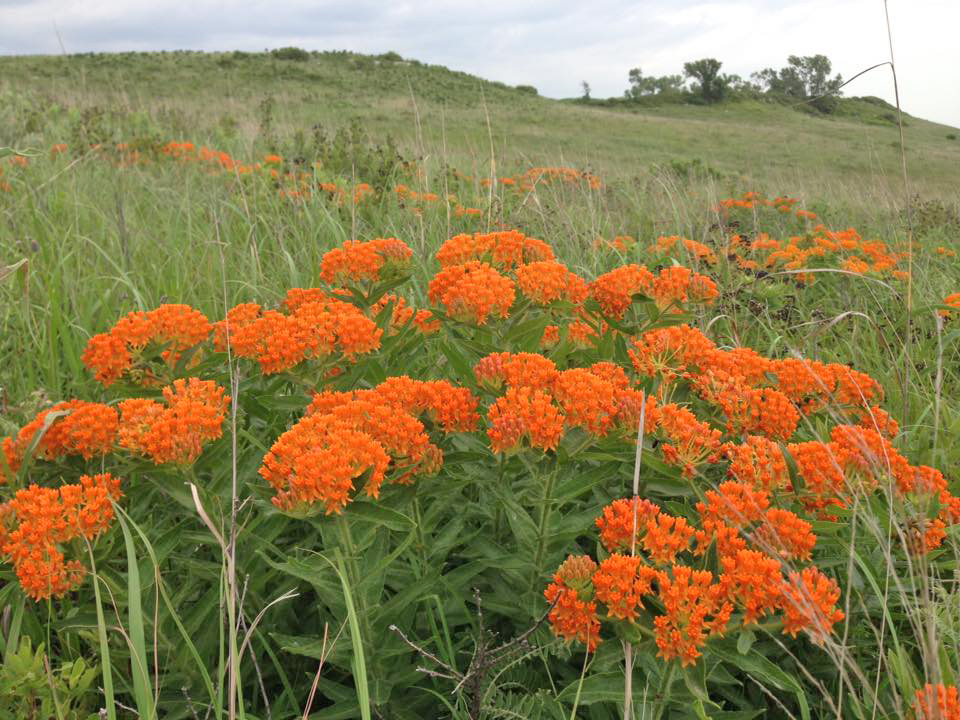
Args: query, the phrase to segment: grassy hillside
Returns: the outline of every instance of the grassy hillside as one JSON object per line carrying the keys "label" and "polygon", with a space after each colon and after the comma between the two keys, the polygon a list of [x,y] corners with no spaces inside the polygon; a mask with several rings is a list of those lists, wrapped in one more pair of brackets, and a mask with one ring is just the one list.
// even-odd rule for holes
{"label": "grassy hillside", "polygon": [[[466,170],[488,169],[491,150],[499,163],[514,164],[564,164],[593,168],[608,177],[631,177],[656,164],[698,161],[720,173],[745,176],[753,181],[798,192],[841,193],[852,185],[863,200],[882,200],[898,190],[900,161],[897,128],[883,117],[889,110],[847,100],[844,113],[826,119],[774,104],[746,101],[711,107],[672,105],[627,110],[558,102],[437,66],[347,53],[316,53],[301,61],[278,59],[267,54],[163,53],[0,58],[0,90],[4,95],[0,143],[28,145],[56,141],[73,119],[64,119],[62,108],[110,108],[108,123],[116,141],[130,140],[123,135],[151,130],[169,138],[217,144],[229,151],[284,150],[297,131],[309,135],[317,126],[330,130],[358,119],[374,138],[391,134],[410,153],[448,161]],[[952,128],[909,117],[907,132],[907,160],[916,193],[956,198],[960,163],[960,140],[949,140]]]}

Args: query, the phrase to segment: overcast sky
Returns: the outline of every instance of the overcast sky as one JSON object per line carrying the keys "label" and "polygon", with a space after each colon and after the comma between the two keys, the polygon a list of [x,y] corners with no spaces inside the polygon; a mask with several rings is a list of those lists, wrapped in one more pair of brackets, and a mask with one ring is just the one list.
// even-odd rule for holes
{"label": "overcast sky", "polygon": [[[590,83],[595,98],[623,94],[629,68],[640,66],[647,75],[680,73],[684,61],[711,56],[723,61],[723,71],[747,76],[759,68],[784,65],[788,55],[826,54],[845,78],[889,58],[883,0],[767,0],[700,2],[689,0],[489,0],[469,3],[440,0],[335,0],[0,0],[0,54],[45,54],[66,52],[178,49],[223,50],[259,50],[291,45],[320,50],[345,49],[372,54],[392,50],[409,57],[513,84],[532,84],[548,97],[578,96],[582,79]],[[960,127],[960,0],[889,0],[902,105],[911,114]],[[877,95],[893,101],[893,85],[888,67],[854,81],[845,91],[847,95]]]}

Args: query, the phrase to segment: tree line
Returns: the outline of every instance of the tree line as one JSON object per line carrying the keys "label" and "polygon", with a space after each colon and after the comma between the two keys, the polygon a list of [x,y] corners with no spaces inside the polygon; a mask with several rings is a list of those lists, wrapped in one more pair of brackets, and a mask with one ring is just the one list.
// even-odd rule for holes
{"label": "tree line", "polygon": [[[709,104],[720,102],[731,96],[747,96],[765,94],[808,104],[814,109],[824,113],[832,113],[839,104],[837,96],[843,83],[841,74],[832,75],[832,63],[825,55],[808,56],[789,55],[786,66],[779,69],[768,68],[752,73],[748,80],[738,75],[721,73],[722,62],[714,58],[706,58],[684,63],[683,74],[658,76],[644,75],[640,67],[633,68],[628,72],[629,86],[623,95],[625,100],[638,102],[646,98],[657,97],[661,99]],[[589,86],[583,82],[583,99],[589,99]]]}

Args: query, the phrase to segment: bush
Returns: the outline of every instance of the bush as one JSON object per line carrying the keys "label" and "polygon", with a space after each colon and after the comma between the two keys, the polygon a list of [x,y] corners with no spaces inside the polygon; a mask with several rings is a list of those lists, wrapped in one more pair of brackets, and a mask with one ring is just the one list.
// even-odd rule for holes
{"label": "bush", "polygon": [[538,89],[531,85],[518,85],[515,89],[520,92],[526,94],[534,95],[538,95]]}
{"label": "bush", "polygon": [[304,62],[310,59],[310,54],[308,51],[295,47],[285,47],[283,48],[275,49],[271,51],[271,55],[275,58],[281,60],[286,60],[300,62]]}

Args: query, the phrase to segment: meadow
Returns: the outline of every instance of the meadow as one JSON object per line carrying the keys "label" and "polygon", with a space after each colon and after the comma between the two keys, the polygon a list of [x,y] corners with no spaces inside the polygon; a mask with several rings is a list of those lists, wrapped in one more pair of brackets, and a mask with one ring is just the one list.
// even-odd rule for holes
{"label": "meadow", "polygon": [[154,53],[0,59],[0,716],[40,718],[819,718],[960,718],[960,590],[957,586],[960,434],[960,144],[953,129],[907,115],[904,149],[886,106],[847,98],[837,116],[821,117],[772,103],[621,108],[562,101],[393,56]]}

